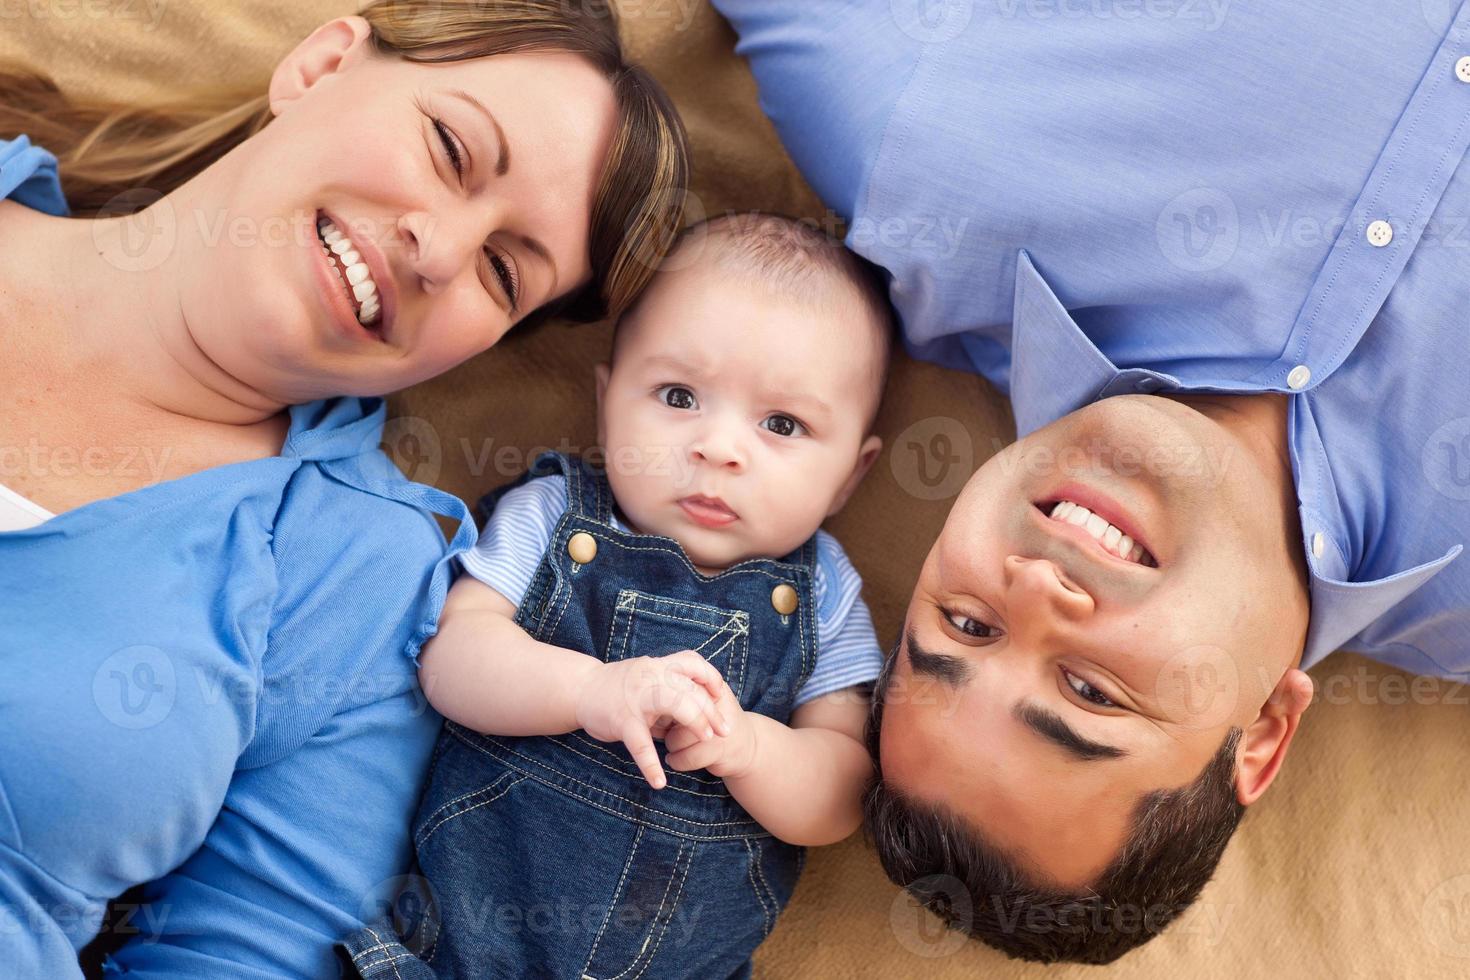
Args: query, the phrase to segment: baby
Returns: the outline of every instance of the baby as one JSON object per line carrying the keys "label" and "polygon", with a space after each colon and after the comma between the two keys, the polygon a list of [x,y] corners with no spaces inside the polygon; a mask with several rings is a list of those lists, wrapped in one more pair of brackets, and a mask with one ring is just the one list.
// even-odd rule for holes
{"label": "baby", "polygon": [[516,484],[486,498],[494,508],[421,658],[420,681],[431,703],[448,718],[415,826],[417,904],[400,900],[396,925],[372,925],[346,943],[362,976],[723,978],[748,974],[750,957],[791,895],[807,846],[837,842],[857,828],[873,765],[862,743],[867,684],[879,675],[883,660],[853,566],[820,524],[843,506],[881,451],[872,430],[888,364],[891,324],[885,297],[859,259],[811,228],[775,216],[745,213],[716,219],[687,230],[640,301],[617,325],[610,362],[595,369],[601,466],[548,453]]}

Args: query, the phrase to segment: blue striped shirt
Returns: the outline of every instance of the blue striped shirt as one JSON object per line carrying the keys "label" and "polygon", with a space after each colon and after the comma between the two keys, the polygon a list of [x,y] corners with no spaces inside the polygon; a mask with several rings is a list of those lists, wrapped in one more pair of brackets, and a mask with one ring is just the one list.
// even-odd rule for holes
{"label": "blue striped shirt", "polygon": [[[796,706],[845,688],[875,680],[882,666],[882,654],[867,607],[861,597],[861,578],[834,537],[819,529],[813,589],[817,612],[817,661],[807,681],[797,693]],[[567,485],[564,476],[554,475],[529,481],[502,496],[473,549],[459,556],[465,571],[519,607],[552,537],[553,529],[567,507]],[[614,525],[623,532],[629,530],[614,518]]]}

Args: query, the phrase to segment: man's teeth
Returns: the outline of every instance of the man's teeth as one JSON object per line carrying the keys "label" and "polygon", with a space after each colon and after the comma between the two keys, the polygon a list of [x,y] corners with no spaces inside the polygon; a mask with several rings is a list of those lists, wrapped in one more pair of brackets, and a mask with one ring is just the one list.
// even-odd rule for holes
{"label": "man's teeth", "polygon": [[1145,553],[1142,547],[1129,536],[1096,514],[1070,501],[1063,500],[1054,505],[1049,516],[1084,529],[1096,539],[1108,550],[1129,561],[1141,564]]}
{"label": "man's teeth", "polygon": [[324,251],[330,259],[336,259],[332,266],[344,288],[356,301],[358,321],[366,325],[373,323],[379,318],[380,304],[377,286],[372,277],[369,269],[350,239],[329,219],[323,217],[318,225],[318,232]]}

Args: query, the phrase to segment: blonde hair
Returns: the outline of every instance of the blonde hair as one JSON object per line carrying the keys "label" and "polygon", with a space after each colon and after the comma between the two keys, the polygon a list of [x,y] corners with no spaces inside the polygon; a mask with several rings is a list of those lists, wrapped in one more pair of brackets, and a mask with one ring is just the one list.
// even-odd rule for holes
{"label": "blonde hair", "polygon": [[[593,279],[589,287],[557,304],[559,313],[590,321],[626,310],[645,285],[682,224],[689,168],[686,134],[671,101],[647,72],[625,62],[612,5],[605,0],[375,0],[359,12],[371,26],[374,53],[420,63],[448,62],[524,51],[555,50],[581,55],[610,81],[617,105],[616,129],[593,202],[589,247]],[[87,217],[109,207],[123,193],[143,186],[166,195],[266,126],[272,118],[264,86],[198,92],[166,104],[131,106],[68,96],[43,75],[0,64],[0,138],[23,134],[58,157],[64,190],[73,214]]]}

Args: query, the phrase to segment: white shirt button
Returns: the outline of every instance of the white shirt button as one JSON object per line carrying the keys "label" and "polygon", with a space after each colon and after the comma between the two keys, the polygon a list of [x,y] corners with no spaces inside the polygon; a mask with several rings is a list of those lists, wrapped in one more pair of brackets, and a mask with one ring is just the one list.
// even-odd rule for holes
{"label": "white shirt button", "polygon": [[1459,59],[1455,67],[1455,72],[1458,79],[1464,83],[1470,83],[1470,55]]}
{"label": "white shirt button", "polygon": [[1368,226],[1366,236],[1369,243],[1375,247],[1384,247],[1392,241],[1394,234],[1393,227],[1385,220],[1376,220]]}
{"label": "white shirt button", "polygon": [[1298,365],[1289,372],[1287,379],[1287,386],[1293,390],[1301,390],[1311,381],[1311,371],[1309,367],[1305,365]]}
{"label": "white shirt button", "polygon": [[1311,543],[1311,548],[1313,556],[1317,558],[1321,558],[1325,549],[1325,537],[1322,532],[1318,532],[1313,535]]}

